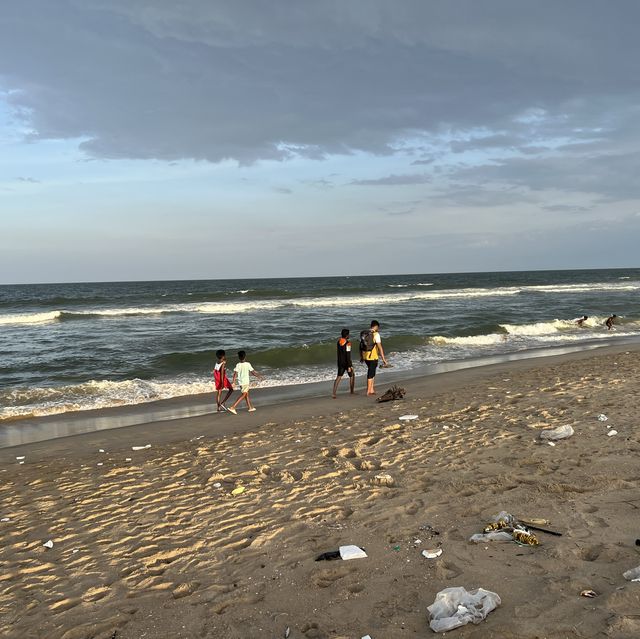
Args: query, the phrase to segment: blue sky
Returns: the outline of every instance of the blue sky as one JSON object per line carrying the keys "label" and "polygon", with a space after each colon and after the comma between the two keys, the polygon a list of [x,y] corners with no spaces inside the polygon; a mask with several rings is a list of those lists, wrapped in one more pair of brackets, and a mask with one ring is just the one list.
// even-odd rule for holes
{"label": "blue sky", "polygon": [[319,2],[292,1],[224,3],[196,0],[178,3],[114,0],[26,0],[4,7],[0,33],[0,283],[67,281],[324,275],[636,266],[640,226],[640,88],[637,79],[639,4],[630,1],[514,3],[506,0],[390,3],[375,0]]}

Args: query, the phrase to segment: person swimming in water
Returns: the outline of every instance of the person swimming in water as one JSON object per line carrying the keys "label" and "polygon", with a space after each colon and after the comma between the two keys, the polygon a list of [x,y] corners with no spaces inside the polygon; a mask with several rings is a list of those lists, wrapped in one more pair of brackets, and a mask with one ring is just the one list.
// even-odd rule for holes
{"label": "person swimming in water", "polygon": [[615,314],[610,315],[605,322],[606,327],[609,331],[613,328],[616,318],[617,320],[617,315]]}
{"label": "person swimming in water", "polygon": [[575,324],[580,327],[583,327],[584,323],[588,318],[589,317],[585,315],[581,318],[576,318],[574,321]]}

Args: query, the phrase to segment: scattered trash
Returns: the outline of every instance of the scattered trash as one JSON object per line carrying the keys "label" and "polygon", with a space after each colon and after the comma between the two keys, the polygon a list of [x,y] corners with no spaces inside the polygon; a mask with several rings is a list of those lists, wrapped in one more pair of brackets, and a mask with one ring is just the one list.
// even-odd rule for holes
{"label": "scattered trash", "polygon": [[77,554],[75,553],[79,552],[79,549],[72,549],[72,554]]}
{"label": "scattered trash", "polygon": [[129,461],[128,462],[132,461],[132,458],[127,458],[129,457],[125,458],[125,461]]}
{"label": "scattered trash", "polygon": [[16,456],[16,460],[21,461],[19,460],[24,460],[25,458],[25,456]]}
{"label": "scattered trash", "polygon": [[50,549],[53,548],[54,544],[52,540],[48,540],[42,544],[43,546]]}
{"label": "scattered trash", "polygon": [[549,446],[555,447],[557,445],[553,442],[549,441],[547,442]]}
{"label": "scattered trash", "polygon": [[394,486],[395,482],[394,478],[390,474],[386,473],[375,475],[372,482],[378,485],[391,487]]}
{"label": "scattered trash", "polygon": [[539,438],[542,440],[559,440],[567,438],[574,434],[574,429],[569,425],[565,425],[552,429],[547,429],[540,432]]}
{"label": "scattered trash", "polygon": [[518,520],[519,522],[527,525],[534,526],[534,525],[539,526],[550,525],[551,521],[547,519],[541,518],[519,518]]}
{"label": "scattered trash", "polygon": [[581,591],[580,595],[584,597],[590,598],[594,598],[598,596],[598,593],[590,589],[586,589]]}
{"label": "scattered trash", "polygon": [[104,453],[105,451],[104,449],[100,448],[98,452],[100,453]]}
{"label": "scattered trash", "polygon": [[238,495],[242,494],[245,490],[245,487],[243,486],[238,486],[231,491],[231,494],[235,496]]}
{"label": "scattered trash", "polygon": [[10,518],[8,517],[4,517],[0,519],[0,522],[9,522],[10,520]]}
{"label": "scattered trash", "polygon": [[470,622],[477,624],[482,620],[501,603],[500,597],[495,593],[479,588],[468,592],[464,587],[451,587],[438,592],[434,603],[427,608],[431,616],[430,627],[435,632],[445,632],[464,625]]}
{"label": "scattered trash", "polygon": [[98,464],[97,462],[97,466],[103,466],[103,462],[99,462]]}
{"label": "scattered trash", "polygon": [[636,567],[623,573],[623,577],[627,580],[636,582],[640,582],[640,566]]}
{"label": "scattered trash", "polygon": [[142,446],[132,446],[132,450],[135,451],[137,451],[151,448],[151,445],[149,444]]}
{"label": "scattered trash", "polygon": [[371,636],[367,634],[367,635],[364,636],[360,639],[372,639]]}
{"label": "scattered trash", "polygon": [[420,545],[422,542],[423,541],[419,539],[415,539],[413,543],[415,544],[413,545]]}
{"label": "scattered trash", "polygon": [[618,431],[614,429],[612,429],[607,432],[607,436],[613,436],[618,434]]}
{"label": "scattered trash", "polygon": [[222,484],[219,482],[215,482],[213,485],[213,487],[217,488],[221,488]]}
{"label": "scattered trash", "polygon": [[316,561],[328,560],[327,561],[340,559],[345,560],[349,560],[362,558],[366,558],[367,556],[366,552],[360,547],[353,545],[346,545],[344,546],[340,546],[338,550],[325,552],[318,556],[315,560]]}
{"label": "scattered trash", "polygon": [[401,546],[400,545],[396,545],[392,547],[392,550],[397,552],[401,550]]}
{"label": "scattered trash", "polygon": [[362,558],[366,558],[367,556],[366,552],[361,548],[357,546],[353,545],[348,545],[344,546],[340,546],[339,550],[342,560],[349,560]]}
{"label": "scattered trash", "polygon": [[25,463],[24,461],[20,461],[18,462],[20,466],[21,465]]}
{"label": "scattered trash", "polygon": [[427,550],[423,550],[421,554],[426,558],[429,559],[434,559],[442,555],[443,551],[439,548],[437,549]]}
{"label": "scattered trash", "polygon": [[391,401],[399,399],[403,399],[406,393],[404,389],[400,388],[396,384],[389,389],[381,396],[377,398],[376,402],[384,402]]}
{"label": "scattered trash", "polygon": [[[528,529],[524,522],[518,520],[512,515],[505,511],[500,511],[483,529],[483,534],[473,534],[469,541],[476,543],[495,541],[514,541],[520,544],[535,546],[540,544],[537,537]],[[557,533],[546,529],[538,528],[529,524],[529,528],[547,532],[554,535],[561,536],[561,533]]]}
{"label": "scattered trash", "polygon": [[498,532],[492,532],[484,534],[476,534],[472,535],[469,541],[476,543],[493,542],[510,542],[514,540],[511,533],[503,531]]}
{"label": "scattered trash", "polygon": [[640,538],[635,540],[635,544],[636,546],[640,546]]}
{"label": "scattered trash", "polygon": [[539,544],[537,537],[532,533],[526,530],[522,530],[517,528],[512,531],[513,540],[521,544],[530,545],[534,546]]}
{"label": "scattered trash", "polygon": [[287,627],[285,630],[284,635],[285,639],[289,639],[288,638],[290,634],[290,627]]}
{"label": "scattered trash", "polygon": [[604,422],[608,420],[608,417],[604,414],[599,414],[597,417],[598,420],[602,422]]}
{"label": "scattered trash", "polygon": [[409,415],[404,415],[399,417],[399,420],[406,421],[418,419],[419,416],[418,415],[414,415],[408,414]]}

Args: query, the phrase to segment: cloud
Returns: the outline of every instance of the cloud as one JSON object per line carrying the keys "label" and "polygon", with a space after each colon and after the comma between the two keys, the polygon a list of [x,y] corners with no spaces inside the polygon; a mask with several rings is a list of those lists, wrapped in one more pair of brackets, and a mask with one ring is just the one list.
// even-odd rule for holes
{"label": "cloud", "polygon": [[27,183],[40,183],[40,180],[30,177],[17,177],[16,180],[20,182]]}
{"label": "cloud", "polygon": [[290,189],[285,187],[275,187],[273,188],[274,192],[281,194],[290,194],[294,192]]}
{"label": "cloud", "polygon": [[640,198],[640,183],[637,179],[640,169],[640,150],[628,153],[605,153],[569,158],[561,156],[538,158],[511,158],[499,160],[489,164],[463,168],[455,172],[456,179],[463,181],[470,180],[477,183],[507,184],[535,191],[553,190],[568,193],[586,193],[595,196],[595,201],[616,201]]}
{"label": "cloud", "polygon": [[557,204],[553,205],[547,205],[541,206],[542,209],[550,212],[559,213],[584,213],[588,212],[594,208],[591,206],[569,205],[563,204]]}
{"label": "cloud", "polygon": [[412,174],[398,175],[392,174],[381,178],[363,179],[352,180],[350,184],[360,186],[395,186],[408,185],[423,184],[431,182],[432,179],[429,175],[421,173],[423,174]]}
{"label": "cloud", "polygon": [[4,6],[0,32],[0,84],[11,92],[7,100],[31,130],[31,139],[81,139],[82,150],[94,157],[175,160],[190,158],[215,162],[230,158],[247,165],[260,159],[284,161],[295,157],[318,158],[361,151],[381,155],[395,154],[398,141],[416,136],[437,136],[444,130],[463,133],[480,127],[490,132],[480,139],[455,142],[455,148],[503,148],[519,130],[523,114],[539,112],[559,119],[556,128],[574,132],[590,123],[602,124],[609,121],[608,105],[591,100],[597,94],[615,95],[621,103],[638,102],[634,79],[640,46],[635,27],[640,18],[640,5],[630,0],[590,4],[587,13],[581,0],[559,3],[548,0],[529,5],[501,0],[460,0],[437,4],[408,0],[399,8],[381,0],[332,1],[302,4],[297,0],[226,2],[191,0],[176,4],[145,0],[133,3],[122,0],[25,0]]}

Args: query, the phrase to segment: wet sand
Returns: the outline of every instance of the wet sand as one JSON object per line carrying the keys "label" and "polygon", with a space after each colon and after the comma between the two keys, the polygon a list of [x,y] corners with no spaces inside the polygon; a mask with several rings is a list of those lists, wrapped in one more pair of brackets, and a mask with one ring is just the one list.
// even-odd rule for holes
{"label": "wet sand", "polygon": [[[452,586],[481,587],[499,593],[503,603],[484,622],[452,631],[460,638],[640,637],[640,584],[624,581],[621,573],[640,564],[640,548],[633,543],[640,536],[639,443],[640,385],[639,347],[626,345],[589,352],[475,368],[406,381],[406,399],[379,405],[361,395],[317,398],[260,407],[254,414],[209,415],[120,428],[0,450],[0,519],[0,579],[0,632],[6,637],[83,639],[284,637],[288,627],[291,639],[430,636],[427,608],[441,589]],[[540,547],[469,543],[468,539],[501,509],[522,517],[544,517],[563,537],[539,534]],[[316,555],[353,542],[365,548],[369,557],[353,561],[314,562]],[[536,440],[541,429],[571,424],[576,434],[552,447]],[[444,552],[435,560],[424,559],[420,551],[438,547]],[[376,475],[390,474],[394,485],[379,485]],[[583,588],[597,591],[596,599],[580,597]],[[419,415],[414,421],[399,420],[405,414]],[[606,436],[611,425],[619,434]],[[53,549],[41,545],[51,538]]]}

